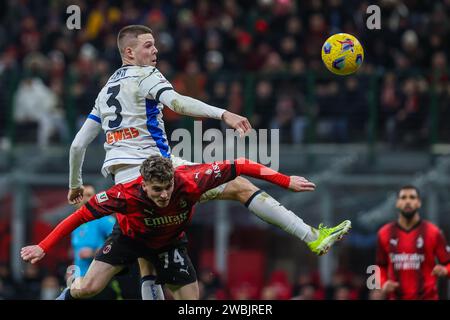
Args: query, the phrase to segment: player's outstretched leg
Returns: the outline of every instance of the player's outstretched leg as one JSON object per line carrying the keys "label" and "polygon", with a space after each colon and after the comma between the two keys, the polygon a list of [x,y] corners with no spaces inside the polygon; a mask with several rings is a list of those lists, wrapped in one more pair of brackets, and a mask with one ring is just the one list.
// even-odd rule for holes
{"label": "player's outstretched leg", "polygon": [[76,278],[69,288],[65,288],[61,294],[55,300],[63,300],[82,299],[89,298],[96,295],[101,292],[115,275],[123,269],[123,266],[114,266],[104,262],[98,261],[94,259],[91,264],[85,276],[84,277]]}
{"label": "player's outstretched leg", "polygon": [[[238,177],[227,184],[220,195],[215,199],[230,200],[235,200],[240,202],[246,206],[251,212],[264,221],[268,223],[276,226],[307,243],[309,248],[315,253],[320,255],[326,253],[335,242],[341,239],[344,234],[350,229],[351,223],[347,220],[334,228],[324,228],[321,226],[317,229],[310,226],[294,213],[283,206],[280,203],[265,192],[259,189],[248,180],[242,177]],[[330,233],[326,230],[332,230]]]}

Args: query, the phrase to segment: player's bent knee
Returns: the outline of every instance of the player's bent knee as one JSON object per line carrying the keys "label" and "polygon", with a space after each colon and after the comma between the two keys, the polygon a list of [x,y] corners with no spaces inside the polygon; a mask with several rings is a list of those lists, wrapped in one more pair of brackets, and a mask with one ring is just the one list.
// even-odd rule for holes
{"label": "player's bent knee", "polygon": [[237,200],[244,202],[255,192],[259,189],[253,184],[248,180],[242,177],[236,177],[235,179],[229,182],[227,186],[229,194]]}

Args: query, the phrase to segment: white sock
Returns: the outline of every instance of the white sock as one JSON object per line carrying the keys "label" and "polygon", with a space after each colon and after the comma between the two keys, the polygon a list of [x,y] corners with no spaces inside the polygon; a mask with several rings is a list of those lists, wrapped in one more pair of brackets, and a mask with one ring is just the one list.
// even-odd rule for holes
{"label": "white sock", "polygon": [[312,227],[307,224],[293,212],[288,210],[277,201],[265,192],[259,190],[253,194],[245,204],[251,212],[267,223],[274,225],[302,240],[306,242],[310,242],[317,239],[317,235]]}
{"label": "white sock", "polygon": [[142,300],[165,300],[163,290],[161,285],[157,284],[155,284],[156,276],[150,276],[144,276],[141,280],[141,290]]}

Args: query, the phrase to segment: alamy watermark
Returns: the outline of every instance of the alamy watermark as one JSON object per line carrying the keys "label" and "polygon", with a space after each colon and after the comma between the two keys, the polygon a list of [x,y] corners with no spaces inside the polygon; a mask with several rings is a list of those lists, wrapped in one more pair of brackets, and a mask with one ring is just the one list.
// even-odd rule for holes
{"label": "alamy watermark", "polygon": [[366,270],[366,273],[370,275],[367,279],[366,284],[367,288],[370,290],[376,290],[381,289],[381,270],[379,266],[377,265],[369,265]]}
{"label": "alamy watermark", "polygon": [[79,6],[77,5],[71,5],[67,7],[66,12],[69,16],[66,21],[66,25],[69,30],[73,30],[75,29],[80,30],[81,28],[81,10]]}
{"label": "alamy watermark", "polygon": [[366,10],[366,13],[371,15],[367,18],[366,23],[366,25],[369,30],[373,30],[375,29],[380,30],[381,28],[381,10],[379,6],[377,5],[369,5]]}
{"label": "alamy watermark", "polygon": [[208,163],[216,161],[231,160],[241,158],[246,158],[264,165],[277,172],[279,168],[279,141],[280,135],[278,129],[258,129],[260,130],[251,129],[244,137],[240,137],[238,132],[233,129],[225,129],[225,136],[222,131],[218,129],[209,129],[202,132],[202,121],[194,121],[194,126],[193,135],[189,130],[182,128],[175,129],[172,133],[170,138],[173,155],[196,163]]}

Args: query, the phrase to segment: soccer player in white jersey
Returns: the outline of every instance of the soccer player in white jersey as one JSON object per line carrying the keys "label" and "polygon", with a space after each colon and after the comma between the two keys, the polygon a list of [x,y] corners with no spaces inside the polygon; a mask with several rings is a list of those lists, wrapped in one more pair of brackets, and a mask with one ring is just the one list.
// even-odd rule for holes
{"label": "soccer player in white jersey", "polygon": [[[68,201],[73,204],[78,203],[82,198],[83,191],[81,170],[86,148],[103,128],[106,135],[105,149],[106,155],[102,170],[104,176],[112,174],[116,184],[130,181],[138,177],[140,164],[151,155],[156,154],[171,158],[175,167],[190,163],[171,155],[162,117],[162,108],[166,106],[180,114],[196,117],[205,117],[222,120],[229,126],[237,130],[243,135],[251,129],[251,125],[246,118],[207,104],[193,98],[178,94],[156,67],[157,59],[157,51],[151,29],[141,25],[131,25],[123,28],[118,35],[118,46],[122,59],[122,67],[115,71],[98,95],[93,109],[73,141],[70,151],[70,189],[68,193]],[[350,229],[350,222],[346,221],[334,228],[320,227],[316,229],[308,225],[294,213],[288,210],[266,193],[260,190],[245,178],[237,177],[236,179],[205,193],[200,200],[205,201],[213,199],[236,200],[247,206],[250,211],[263,220],[280,228],[306,242],[310,249],[318,255],[326,253],[333,243],[341,238]],[[142,291],[143,299],[164,299],[162,288],[152,280],[153,268],[149,262],[139,258],[142,280]],[[305,192],[310,182],[305,179]]]}

